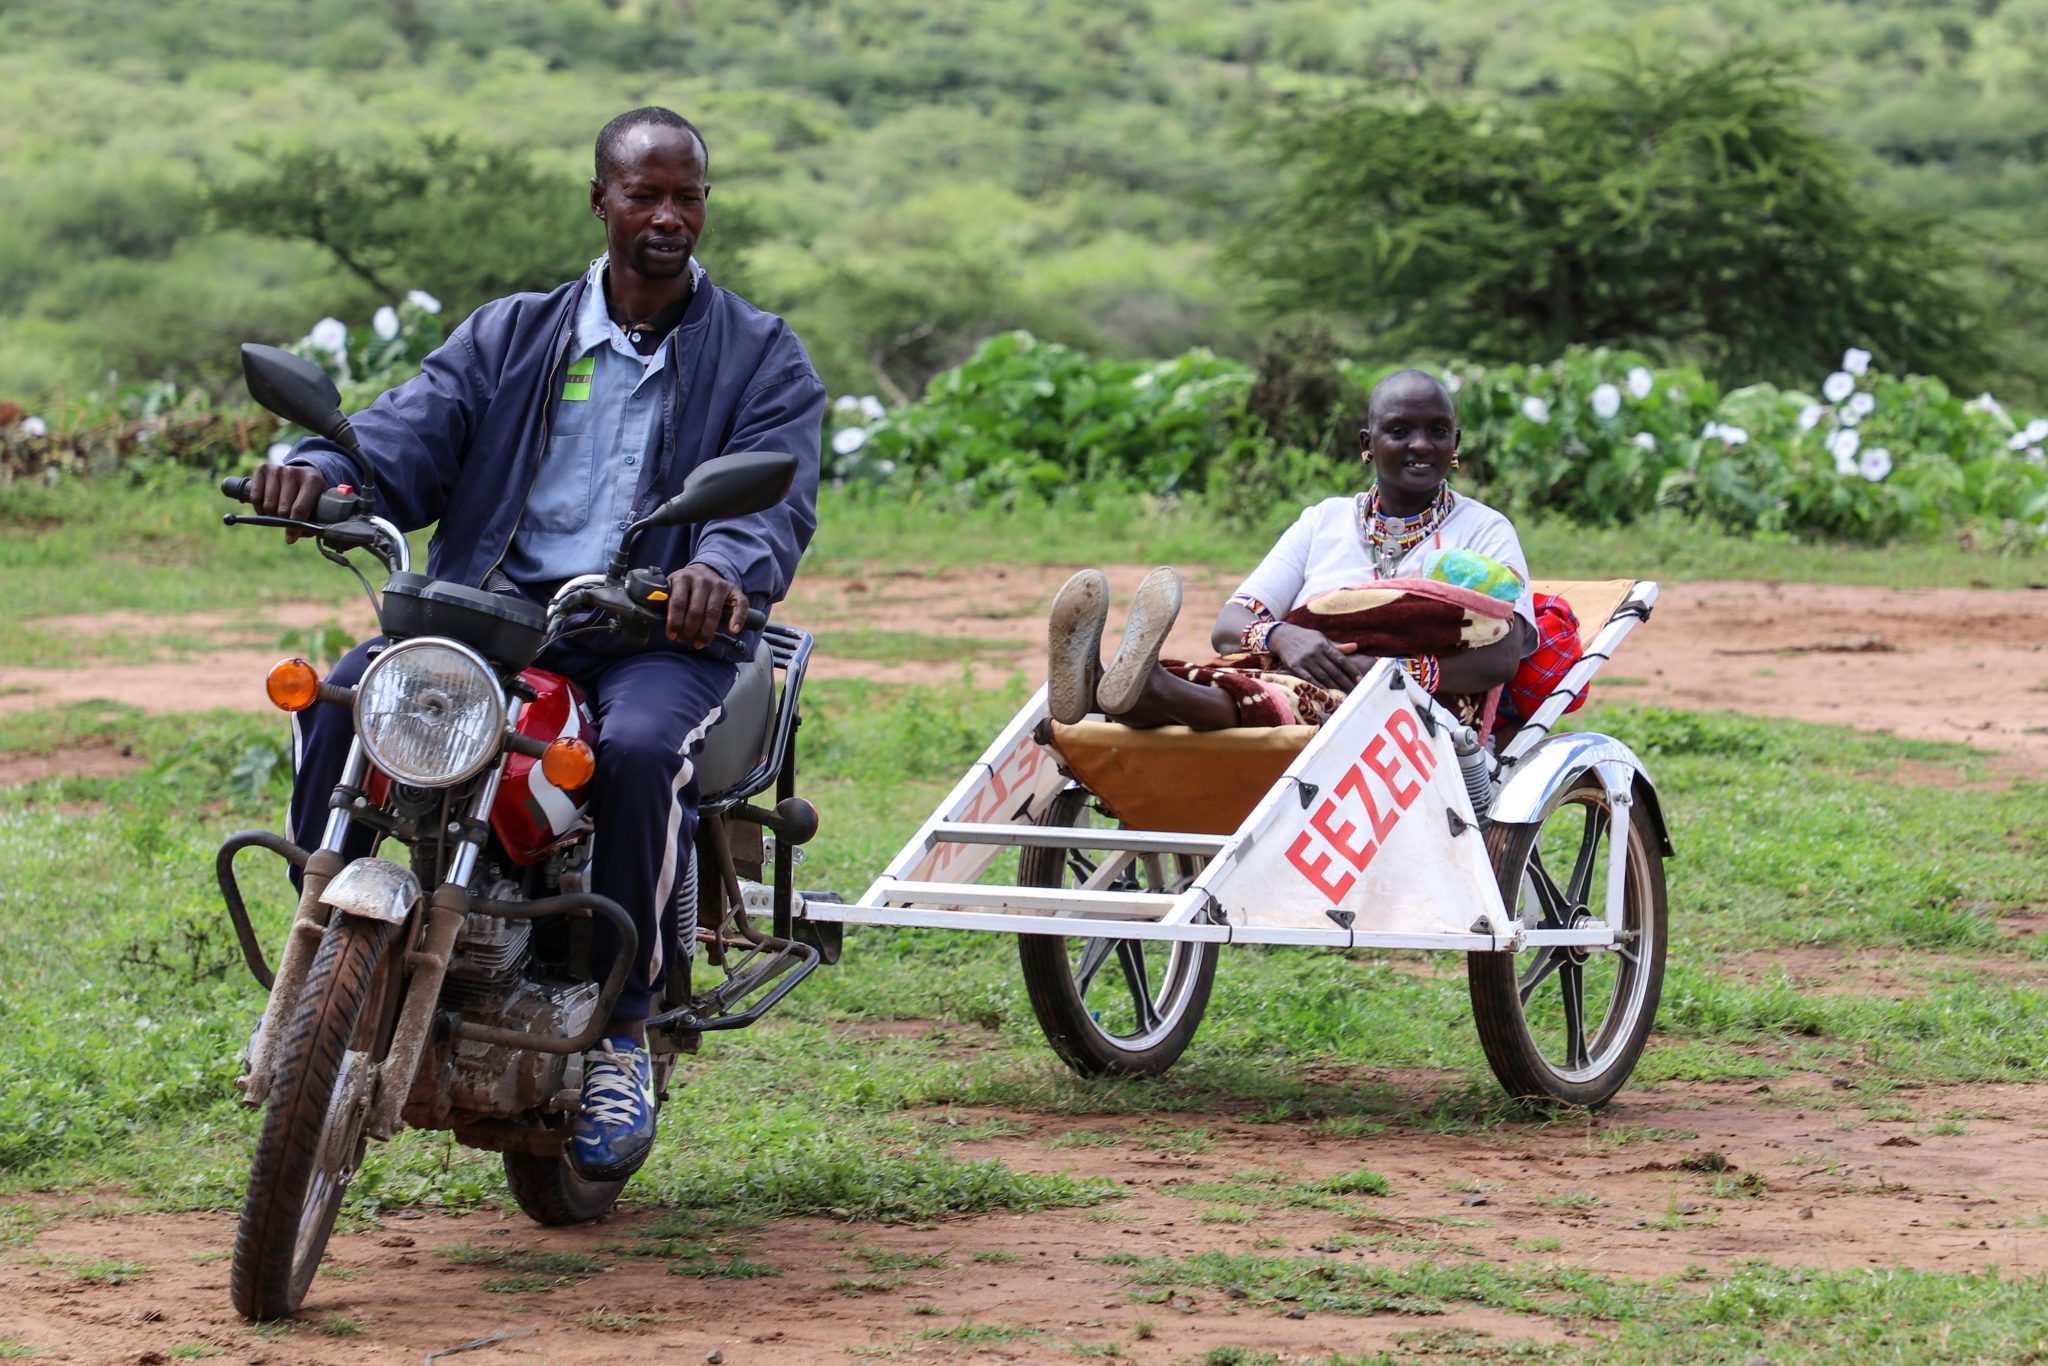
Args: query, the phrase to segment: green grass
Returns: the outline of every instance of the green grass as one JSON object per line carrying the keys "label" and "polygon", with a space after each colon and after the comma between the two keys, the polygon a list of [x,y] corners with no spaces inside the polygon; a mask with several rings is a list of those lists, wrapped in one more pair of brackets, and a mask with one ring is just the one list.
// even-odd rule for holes
{"label": "green grass", "polygon": [[[980,1129],[926,1120],[919,1112],[973,1106],[1050,1117],[1127,1117],[1135,1127],[1075,1126],[1073,1135],[1197,1153],[1211,1140],[1204,1125],[1160,1122],[1182,1111],[1228,1110],[1247,1120],[1318,1123],[1334,1134],[1365,1136],[1378,1124],[1475,1135],[1529,1124],[1505,1103],[1479,1057],[1462,980],[1288,949],[1233,948],[1196,1047],[1160,1084],[1082,1081],[1058,1065],[1039,1042],[1006,939],[929,930],[852,932],[844,963],[818,974],[761,1028],[719,1038],[682,1068],[671,1119],[692,1141],[662,1146],[635,1191],[675,1208],[881,1220],[1103,1201],[1111,1189],[1056,1173],[1023,1173],[955,1149]],[[1768,1078],[1823,1044],[1900,1081],[2033,1080],[2048,1049],[2048,1008],[2031,988],[1975,969],[1986,955],[2018,955],[1996,917],[2034,897],[2045,836],[2040,784],[1963,791],[1898,782],[1905,762],[1990,772],[1963,750],[1786,723],[1608,706],[1585,717],[1636,745],[1658,778],[1680,856],[1670,867],[1674,948],[1645,1081]],[[119,707],[0,717],[0,746],[128,745],[151,770],[121,778],[46,782],[0,792],[0,866],[37,872],[0,881],[0,978],[31,985],[0,998],[0,1191],[124,1183],[145,1203],[221,1209],[236,1202],[253,1117],[231,1101],[235,1054],[261,1008],[218,909],[210,855],[225,830],[275,821],[280,771],[229,780],[251,749],[277,750],[283,725],[272,717],[152,718]],[[1021,687],[908,689],[844,681],[814,685],[804,787],[826,818],[804,870],[807,885],[856,894],[1020,699]],[[351,1218],[428,1199],[458,1206],[503,1197],[495,1162],[433,1134],[374,1148],[351,1193]],[[1759,944],[1906,945],[1927,973],[1910,995],[1814,994],[1768,969],[1729,974],[1720,960]],[[923,1039],[849,1036],[846,1023],[908,1015],[933,1020],[972,1044],[936,1057]],[[273,940],[290,909],[264,856],[243,860],[266,940]],[[1425,1098],[1368,1075],[1378,1067],[1444,1068],[1453,1079]],[[1307,1085],[1302,1069],[1322,1063],[1369,1069],[1357,1079]]]}
{"label": "green grass", "polygon": [[[1148,1301],[1162,1292],[1227,1291],[1256,1307],[1297,1306],[1312,1313],[1441,1317],[1468,1305],[1572,1325],[1579,1336],[1573,1359],[1609,1362],[1703,1362],[1752,1359],[1817,1362],[2032,1359],[2048,1329],[2048,1278],[1876,1268],[1845,1271],[1800,1270],[1750,1262],[1696,1288],[1682,1277],[1642,1283],[1559,1266],[1499,1266],[1482,1262],[1443,1264],[1422,1260],[1398,1266],[1317,1258],[1268,1258],[1211,1251],[1179,1261],[1160,1259],[1132,1278],[1133,1298]],[[1212,1351],[1210,1361],[1255,1361],[1250,1355],[1218,1356]]]}

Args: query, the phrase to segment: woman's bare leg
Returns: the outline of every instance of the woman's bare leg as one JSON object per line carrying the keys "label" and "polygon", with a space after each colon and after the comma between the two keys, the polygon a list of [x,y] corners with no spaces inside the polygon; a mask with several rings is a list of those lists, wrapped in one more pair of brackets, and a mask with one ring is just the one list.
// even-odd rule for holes
{"label": "woman's bare leg", "polygon": [[1146,678],[1142,693],[1130,709],[1109,719],[1136,728],[1150,728],[1178,724],[1197,730],[1212,730],[1234,727],[1238,722],[1237,708],[1231,697],[1220,688],[1186,680],[1154,664]]}

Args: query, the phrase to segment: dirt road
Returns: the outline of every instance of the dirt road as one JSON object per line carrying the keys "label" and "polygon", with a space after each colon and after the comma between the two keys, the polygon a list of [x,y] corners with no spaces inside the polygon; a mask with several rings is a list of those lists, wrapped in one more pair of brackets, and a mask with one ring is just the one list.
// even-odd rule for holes
{"label": "dirt road", "polygon": [[[1570,1343],[1573,1323],[1453,1303],[1442,1317],[1423,1312],[1346,1315],[1231,1294],[1192,1275],[1163,1282],[1133,1260],[1215,1253],[1327,1259],[1356,1267],[1482,1261],[1508,1266],[1566,1265],[1634,1279],[1694,1272],[1709,1279],[1752,1257],[1813,1268],[1998,1266],[2015,1275],[2048,1270],[2048,1197],[2036,1178],[2048,1147],[2048,1092],[2024,1087],[1905,1088],[1891,1098],[1925,1115],[1963,1106],[1979,1117],[1947,1137],[1904,1118],[1843,1129],[1832,1077],[1796,1074],[1769,1082],[1632,1088],[1598,1119],[1493,1133],[1438,1134],[1397,1125],[1368,1137],[1333,1137],[1329,1125],[1255,1123],[1236,1113],[1175,1114],[1170,1125],[977,1111],[961,1120],[1004,1119],[1020,1136],[960,1145],[960,1154],[1108,1178],[1128,1194],[1099,1208],[885,1226],[792,1219],[742,1233],[696,1235],[670,1214],[631,1209],[595,1228],[541,1231],[513,1212],[387,1216],[379,1229],[337,1237],[300,1322],[259,1335],[228,1308],[222,1254],[234,1237],[230,1215],[82,1217],[57,1222],[0,1266],[0,1336],[36,1346],[41,1361],[151,1363],[206,1351],[247,1364],[407,1361],[504,1334],[460,1362],[729,1363],[733,1366],[795,1366],[856,1356],[1058,1362],[1117,1343],[1126,1362],[1187,1362],[1226,1344],[1300,1359],[1422,1346],[1449,1331],[1474,1351],[1506,1342]],[[1392,1190],[1354,1216],[1276,1205],[1218,1204],[1213,1184],[1280,1170],[1294,1183],[1341,1176],[1365,1166],[1385,1176]],[[1427,1107],[1442,1078],[1376,1074]],[[119,1285],[86,1280],[111,1257],[130,1268]],[[751,1278],[705,1279],[709,1262]]]}
{"label": "dirt road", "polygon": [[[1625,642],[1596,695],[1692,709],[1729,709],[1964,743],[2010,755],[2016,772],[2048,773],[2048,591],[1888,590],[1791,584],[1703,583],[1667,585],[1653,619]],[[1042,613],[1064,572],[1030,569],[855,577],[810,576],[780,615],[823,636],[812,675],[949,683],[967,669],[1043,677]],[[47,669],[29,661],[0,662],[0,714],[110,696],[155,711],[188,711],[220,706],[264,707],[260,678],[279,653],[275,629],[242,632],[245,643],[191,658],[163,650],[148,662]],[[80,636],[118,634],[141,649],[152,639],[187,641],[224,629],[219,620],[117,621],[101,616],[45,624]],[[1167,651],[1196,659],[1208,656],[1209,609],[1235,586],[1217,574],[1196,574],[1187,584],[1188,604]],[[303,603],[270,611],[277,627],[306,627],[336,617],[330,606]],[[833,642],[854,635],[899,657],[888,663],[833,655]],[[1126,601],[1144,567],[1124,566],[1110,570],[1116,605]],[[351,604],[339,619],[348,630],[363,635],[372,627],[362,604]],[[1121,627],[1121,611],[1112,606],[1112,642]]]}

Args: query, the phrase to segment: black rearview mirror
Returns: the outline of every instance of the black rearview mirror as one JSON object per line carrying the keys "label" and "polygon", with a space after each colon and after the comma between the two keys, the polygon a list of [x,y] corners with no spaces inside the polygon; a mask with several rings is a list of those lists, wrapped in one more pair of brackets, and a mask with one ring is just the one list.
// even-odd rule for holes
{"label": "black rearview mirror", "polygon": [[335,442],[348,452],[357,472],[357,485],[366,494],[372,494],[375,476],[345,415],[341,412],[339,391],[322,369],[301,357],[272,346],[245,342],[241,347],[245,383],[252,397],[269,411]]}
{"label": "black rearview mirror", "polygon": [[268,411],[334,440],[336,428],[343,422],[339,392],[327,374],[312,363],[279,348],[246,342],[241,348],[245,382],[252,397]]}
{"label": "black rearview mirror", "polygon": [[697,467],[687,476],[682,491],[627,530],[614,557],[613,572],[623,574],[630,550],[642,532],[651,527],[688,524],[720,517],[740,516],[766,509],[783,500],[793,482],[799,464],[796,456],[779,452],[751,451],[717,457]]}
{"label": "black rearview mirror", "polygon": [[719,517],[739,516],[769,508],[783,499],[796,476],[797,457],[777,452],[758,451],[738,453],[714,458],[695,469],[686,479],[683,490],[644,519],[641,526],[681,525]]}

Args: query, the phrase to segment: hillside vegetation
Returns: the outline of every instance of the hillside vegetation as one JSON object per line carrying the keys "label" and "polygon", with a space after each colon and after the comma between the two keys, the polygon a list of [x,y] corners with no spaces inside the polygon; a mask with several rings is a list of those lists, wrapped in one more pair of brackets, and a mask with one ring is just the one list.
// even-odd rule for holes
{"label": "hillside vegetation", "polygon": [[[237,339],[292,340],[325,313],[359,320],[384,299],[314,246],[249,235],[207,208],[206,188],[248,178],[268,154],[313,147],[353,162],[417,154],[421,134],[520,148],[539,183],[560,182],[560,273],[602,246],[581,202],[593,131],[610,115],[641,101],[678,106],[707,130],[717,191],[703,255],[716,275],[795,320],[834,387],[908,396],[990,334],[1016,327],[1111,356],[1158,356],[1202,346],[1250,360],[1273,323],[1244,272],[1238,234],[1281,190],[1274,126],[1349,99],[1407,108],[1441,96],[1507,111],[1583,84],[1632,53],[1701,55],[1760,41],[1807,60],[1821,131],[1863,150],[1857,191],[1878,207],[1947,218],[1989,314],[1996,368],[1980,378],[2010,397],[2036,396],[2048,333],[2028,271],[2048,258],[2029,222],[2048,189],[2048,0],[1859,4],[1730,0],[1708,5],[1291,0],[998,0],[933,5],[884,0],[112,0],[89,8],[18,0],[0,13],[0,400],[133,379],[220,380]],[[483,192],[443,232],[487,242],[527,201]]]}

